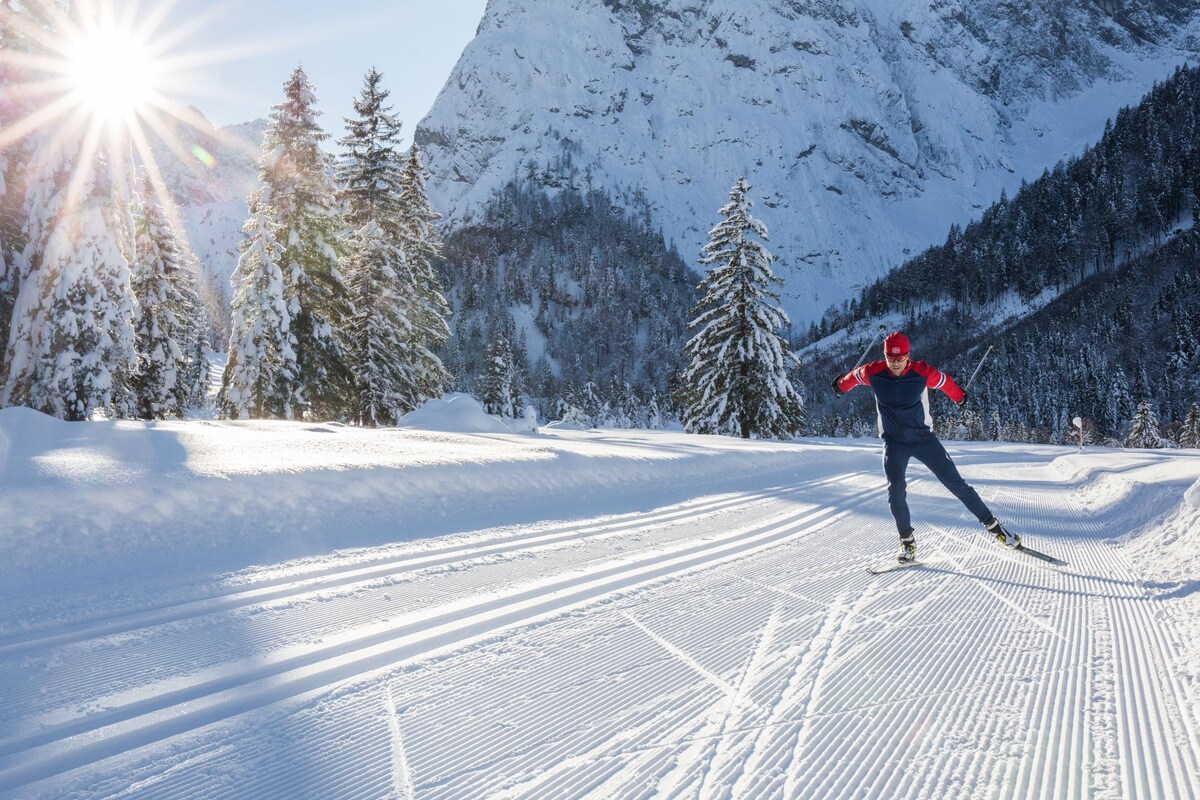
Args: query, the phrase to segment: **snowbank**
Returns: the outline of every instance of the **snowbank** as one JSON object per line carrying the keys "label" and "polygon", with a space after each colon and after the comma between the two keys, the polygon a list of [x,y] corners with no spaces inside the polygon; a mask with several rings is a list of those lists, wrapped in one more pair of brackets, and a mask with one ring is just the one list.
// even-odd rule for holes
{"label": "snowbank", "polygon": [[443,399],[433,399],[426,402],[424,406],[404,416],[400,421],[400,426],[438,431],[484,433],[510,433],[514,431],[497,416],[487,414],[480,403],[468,394],[452,394]]}

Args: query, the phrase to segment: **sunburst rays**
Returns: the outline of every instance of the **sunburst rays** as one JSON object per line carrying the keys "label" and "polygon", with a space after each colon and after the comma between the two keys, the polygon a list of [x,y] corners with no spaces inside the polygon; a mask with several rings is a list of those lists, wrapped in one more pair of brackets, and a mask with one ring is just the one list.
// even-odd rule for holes
{"label": "sunburst rays", "polygon": [[196,30],[220,18],[232,5],[216,4],[206,13],[170,30],[166,26],[174,1],[141,3],[136,0],[73,0],[68,8],[56,0],[24,0],[17,4],[0,3],[0,20],[7,39],[0,51],[0,151],[23,151],[33,164],[65,149],[75,153],[73,173],[66,187],[65,211],[80,199],[83,184],[96,159],[108,153],[115,197],[128,199],[135,170],[144,168],[181,241],[187,241],[155,151],[164,152],[201,178],[216,164],[200,142],[216,140],[231,148],[247,148],[245,141],[222,134],[199,113],[173,100],[171,96],[216,94],[218,87],[203,87],[203,67],[236,57],[236,50],[183,52],[182,48]]}

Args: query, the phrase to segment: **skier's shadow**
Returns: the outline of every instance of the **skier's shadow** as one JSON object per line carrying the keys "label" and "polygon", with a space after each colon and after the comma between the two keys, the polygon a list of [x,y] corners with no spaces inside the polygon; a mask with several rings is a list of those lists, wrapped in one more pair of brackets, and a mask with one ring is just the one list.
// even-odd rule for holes
{"label": "skier's shadow", "polygon": [[1110,587],[1131,589],[1132,593],[1090,591],[1023,581],[972,572],[938,563],[921,563],[921,572],[961,578],[1013,588],[1034,590],[1071,597],[1142,601],[1154,601],[1186,597],[1200,590],[1200,580],[1155,582],[1114,578],[1057,568],[1054,573]]}

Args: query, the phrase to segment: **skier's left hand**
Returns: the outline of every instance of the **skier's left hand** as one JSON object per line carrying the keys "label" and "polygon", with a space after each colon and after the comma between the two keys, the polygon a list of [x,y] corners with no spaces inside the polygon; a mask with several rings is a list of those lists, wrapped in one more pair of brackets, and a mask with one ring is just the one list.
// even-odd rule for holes
{"label": "skier's left hand", "polygon": [[965,409],[967,405],[968,401],[968,395],[964,390],[963,397],[958,401],[956,401],[956,406],[960,409]]}

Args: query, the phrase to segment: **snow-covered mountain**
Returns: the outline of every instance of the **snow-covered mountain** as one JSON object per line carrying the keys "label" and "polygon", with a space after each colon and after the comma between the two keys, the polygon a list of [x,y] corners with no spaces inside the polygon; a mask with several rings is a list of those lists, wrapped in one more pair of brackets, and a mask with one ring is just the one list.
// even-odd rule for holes
{"label": "snow-covered mountain", "polygon": [[1002,0],[562,0],[491,0],[478,31],[416,135],[431,170],[430,197],[455,226],[470,221],[507,181],[527,177],[554,187],[565,179],[597,185],[618,197],[641,191],[658,223],[685,255],[699,252],[729,186],[741,174],[752,183],[786,283],[785,308],[801,323],[944,236],[951,223],[964,223],[999,196],[1099,138],[1106,120],[1200,50],[1200,19],[1194,2],[1096,0],[1060,3]]}
{"label": "snow-covered mountain", "polygon": [[199,261],[202,279],[210,294],[222,294],[210,300],[226,307],[230,290],[229,279],[236,265],[242,227],[248,216],[247,199],[258,183],[258,160],[267,123],[265,119],[219,128],[211,125],[199,110],[192,108],[180,120],[165,114],[160,124],[165,125],[164,134],[155,137],[151,145],[155,160],[177,208],[189,242]]}

